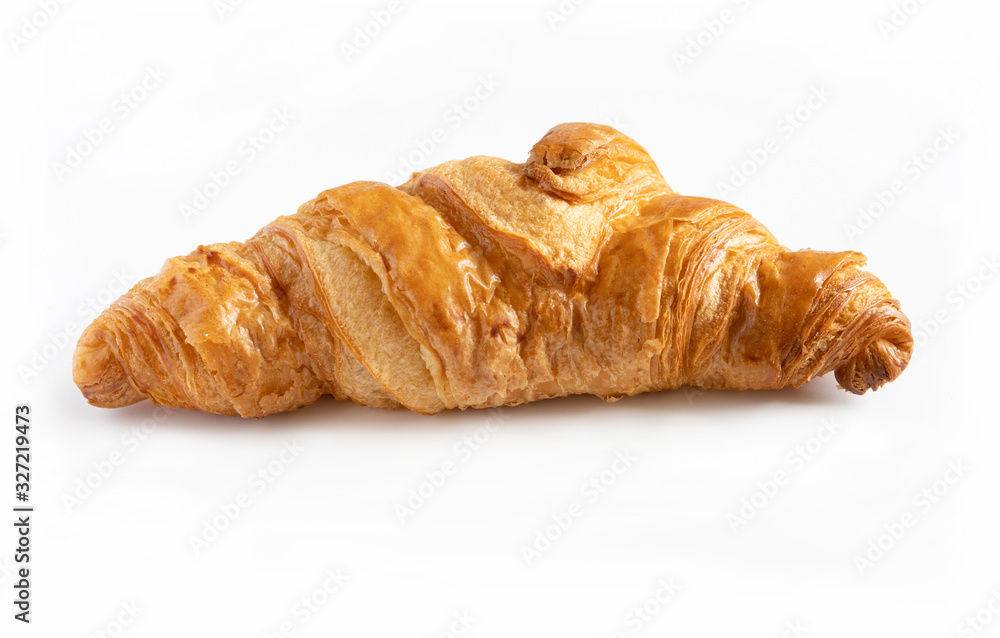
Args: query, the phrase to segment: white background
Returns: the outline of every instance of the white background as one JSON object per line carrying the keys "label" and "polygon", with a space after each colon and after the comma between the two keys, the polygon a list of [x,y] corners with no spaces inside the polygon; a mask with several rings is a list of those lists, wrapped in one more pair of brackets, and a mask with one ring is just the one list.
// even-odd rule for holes
{"label": "white background", "polygon": [[[221,15],[213,1],[66,3],[46,20],[40,1],[10,0],[2,7],[0,259],[4,274],[2,479],[0,483],[0,593],[3,635],[85,636],[274,635],[286,621],[296,636],[364,635],[432,637],[448,633],[458,613],[472,617],[467,636],[783,636],[797,623],[810,636],[997,636],[989,603],[1000,583],[1000,529],[995,327],[1000,283],[983,261],[997,258],[998,89],[997,3],[987,2],[720,0],[713,2],[402,2],[390,22],[355,52],[344,50],[388,3],[246,2]],[[112,412],[87,406],[70,379],[71,350],[95,303],[103,307],[128,284],[156,272],[164,259],[204,243],[242,239],[325,188],[358,179],[388,180],[405,156],[422,153],[417,168],[479,153],[522,161],[532,144],[555,123],[582,120],[614,124],[646,146],[672,187],[686,194],[722,197],[752,212],[788,247],[863,251],[913,321],[918,344],[909,370],[877,394],[849,396],[827,377],[798,390],[737,393],[666,392],[607,403],[577,396],[509,409],[422,416],[324,401],[295,413],[250,422],[183,411],[154,412],[148,402]],[[12,600],[13,407],[24,401],[33,406],[33,624],[14,623]],[[522,549],[575,501],[587,507],[530,566]],[[402,524],[395,507],[447,460],[458,469]],[[201,553],[190,544],[243,491],[251,504]],[[304,622],[294,606],[339,569],[349,580]],[[240,172],[189,220],[181,212],[231,160]],[[303,449],[263,493],[248,478],[277,459],[287,440]],[[618,450],[636,458],[593,503],[580,488],[610,468]],[[240,147],[270,123],[275,108],[293,119],[251,158]],[[138,445],[130,431],[165,413],[166,418]],[[782,470],[788,479],[766,498],[754,493]],[[858,568],[873,541],[887,548],[868,568]],[[665,603],[655,602],[662,581],[680,589]],[[466,458],[463,436],[489,439]],[[877,199],[897,181],[897,196],[883,209]],[[894,540],[884,531],[904,519],[912,523]],[[830,421],[837,432],[825,443],[813,438]],[[87,142],[102,121],[111,123],[96,145]],[[964,619],[979,612],[986,625],[978,632]],[[762,505],[739,519],[744,498]],[[806,462],[795,450],[806,444],[816,451]],[[628,615],[648,604],[647,621]],[[120,95],[142,97],[126,109]]]}

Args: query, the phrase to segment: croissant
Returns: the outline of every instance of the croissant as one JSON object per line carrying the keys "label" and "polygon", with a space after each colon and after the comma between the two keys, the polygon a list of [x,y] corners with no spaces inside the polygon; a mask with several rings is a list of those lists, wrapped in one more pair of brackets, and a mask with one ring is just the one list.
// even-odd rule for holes
{"label": "croissant", "polygon": [[246,242],[203,245],[187,256],[168,259],[158,275],[141,281],[100,315],[82,334],[73,357],[73,379],[91,405],[119,408],[148,398],[155,404],[256,418],[308,405],[324,394],[378,408],[404,407],[426,415],[447,409],[506,405],[587,392],[608,400],[687,385],[705,389],[772,389],[803,384],[832,370],[842,388],[859,395],[895,379],[908,364],[913,345],[909,321],[881,281],[862,269],[866,258],[858,252],[789,251],[749,214],[723,201],[678,195],[666,183],[643,147],[611,127],[571,122],[553,127],[531,150],[525,164],[480,155],[417,172],[401,186],[359,181],[323,192],[291,216],[279,217]]}

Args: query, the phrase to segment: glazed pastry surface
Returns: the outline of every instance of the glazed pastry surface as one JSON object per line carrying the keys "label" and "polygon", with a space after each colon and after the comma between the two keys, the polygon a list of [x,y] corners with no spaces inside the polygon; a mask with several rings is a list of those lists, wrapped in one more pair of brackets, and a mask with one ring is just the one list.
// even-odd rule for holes
{"label": "glazed pastry surface", "polygon": [[91,405],[119,408],[148,398],[156,404],[258,418],[308,405],[324,394],[380,408],[404,407],[427,415],[447,409],[507,405],[583,392],[609,399],[688,385],[708,389],[772,389],[799,385],[832,371],[843,388],[858,395],[895,379],[907,365],[912,349],[910,323],[884,285],[862,268],[866,259],[858,252],[788,251],[751,215],[726,202],[674,193],[641,145],[610,127],[570,122],[554,127],[532,148],[525,164],[479,156],[426,169],[398,187],[374,182],[355,182],[323,192],[292,215],[278,218],[246,242],[200,246],[187,256],[168,259],[158,274],[139,283],[85,329],[73,357],[73,378]]}

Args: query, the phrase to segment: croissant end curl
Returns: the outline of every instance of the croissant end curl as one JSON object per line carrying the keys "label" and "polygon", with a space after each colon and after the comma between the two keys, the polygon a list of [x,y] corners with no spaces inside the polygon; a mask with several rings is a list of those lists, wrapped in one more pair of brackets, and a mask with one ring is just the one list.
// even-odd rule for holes
{"label": "croissant end curl", "polygon": [[246,417],[260,417],[309,405],[324,394],[380,408],[404,407],[428,415],[445,409],[507,405],[579,393],[595,394],[607,400],[686,385],[709,389],[772,389],[799,385],[833,370],[842,388],[859,395],[895,379],[907,365],[913,345],[908,320],[885,286],[862,268],[866,259],[859,252],[788,251],[752,216],[727,202],[675,194],[641,145],[608,126],[570,122],[554,127],[533,147],[522,165],[483,155],[449,162],[415,174],[399,187],[360,181],[325,191],[290,216],[279,217],[246,242],[200,246],[190,255],[168,259],[158,275],[141,281],[95,320],[81,336],[73,361],[73,378],[91,405],[114,408],[141,401]]}

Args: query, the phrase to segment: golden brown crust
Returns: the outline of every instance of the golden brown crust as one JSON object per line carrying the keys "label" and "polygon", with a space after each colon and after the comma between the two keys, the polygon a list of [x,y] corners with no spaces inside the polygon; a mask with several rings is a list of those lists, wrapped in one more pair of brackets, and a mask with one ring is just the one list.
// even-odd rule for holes
{"label": "golden brown crust", "polygon": [[83,334],[74,357],[74,378],[91,404],[114,408],[148,398],[158,404],[257,417],[301,407],[326,394],[381,408],[405,407],[420,412],[511,404],[576,393],[591,393],[607,399],[686,385],[708,388],[763,389],[797,386],[833,370],[843,388],[859,394],[895,379],[906,366],[912,349],[909,323],[880,281],[862,269],[865,257],[853,252],[789,251],[746,212],[719,200],[676,195],[641,146],[610,127],[572,122],[554,127],[532,149],[524,165],[486,156],[451,162],[417,173],[400,187],[360,181],[323,192],[293,215],[275,220],[247,242],[201,247],[186,257],[169,259],[159,275],[141,282],[104,312]]}

